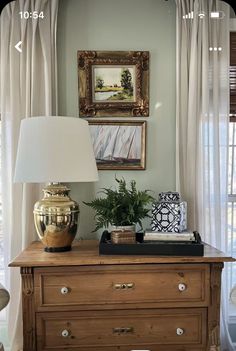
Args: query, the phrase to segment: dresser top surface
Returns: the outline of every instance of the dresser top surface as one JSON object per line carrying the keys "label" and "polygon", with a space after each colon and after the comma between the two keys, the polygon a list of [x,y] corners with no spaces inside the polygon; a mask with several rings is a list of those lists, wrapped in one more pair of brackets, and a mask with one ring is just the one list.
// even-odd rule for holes
{"label": "dresser top surface", "polygon": [[98,249],[99,242],[96,240],[81,240],[74,243],[71,251],[56,253],[49,253],[44,251],[42,243],[37,241],[32,243],[14,259],[12,261],[9,265],[11,267],[32,267],[55,266],[101,265],[118,264],[128,264],[151,263],[190,263],[225,262],[236,261],[232,257],[228,256],[224,253],[208,245],[204,245],[204,256],[160,256],[158,255],[154,256],[132,255],[99,255],[99,247]]}

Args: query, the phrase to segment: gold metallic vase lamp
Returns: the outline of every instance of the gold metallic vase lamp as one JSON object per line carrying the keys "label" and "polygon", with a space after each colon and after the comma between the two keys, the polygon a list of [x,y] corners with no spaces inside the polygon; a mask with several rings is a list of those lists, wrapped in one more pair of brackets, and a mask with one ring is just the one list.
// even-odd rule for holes
{"label": "gold metallic vase lamp", "polygon": [[37,233],[45,247],[45,251],[52,252],[70,251],[72,242],[75,237],[77,230],[79,215],[79,205],[69,197],[69,189],[60,182],[93,182],[98,180],[98,174],[91,141],[88,122],[79,118],[67,117],[47,116],[49,117],[33,117],[22,120],[20,130],[16,162],[14,181],[24,183],[50,183],[43,189],[44,195],[42,200],[37,202],[34,207],[34,221]]}

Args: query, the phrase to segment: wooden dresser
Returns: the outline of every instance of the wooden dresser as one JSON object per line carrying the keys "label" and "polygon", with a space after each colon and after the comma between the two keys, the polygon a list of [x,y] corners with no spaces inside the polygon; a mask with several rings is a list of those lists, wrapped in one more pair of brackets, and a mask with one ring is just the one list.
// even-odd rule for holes
{"label": "wooden dresser", "polygon": [[74,244],[72,252],[56,253],[45,253],[40,242],[34,242],[15,259],[10,263],[11,267],[21,267],[23,310],[24,351],[131,351],[135,350],[156,351],[220,351],[219,331],[221,274],[223,262],[234,260],[206,244],[203,257],[122,256],[98,256],[98,241],[84,240]]}

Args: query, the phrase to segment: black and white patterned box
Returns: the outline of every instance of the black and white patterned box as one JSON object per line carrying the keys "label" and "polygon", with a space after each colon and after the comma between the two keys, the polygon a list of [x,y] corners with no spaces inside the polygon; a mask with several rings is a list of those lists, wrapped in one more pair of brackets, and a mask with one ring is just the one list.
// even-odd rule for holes
{"label": "black and white patterned box", "polygon": [[181,232],[187,229],[187,204],[185,201],[181,201],[180,198],[179,193],[175,192],[163,192],[159,194],[159,201],[153,203],[152,208],[152,218],[151,227],[153,231],[164,232]]}

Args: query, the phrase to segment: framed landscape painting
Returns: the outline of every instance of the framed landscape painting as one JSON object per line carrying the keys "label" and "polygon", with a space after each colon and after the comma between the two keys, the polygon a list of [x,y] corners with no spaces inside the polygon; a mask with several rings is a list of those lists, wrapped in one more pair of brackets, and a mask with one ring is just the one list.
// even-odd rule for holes
{"label": "framed landscape painting", "polygon": [[95,157],[98,169],[115,170],[113,169],[140,170],[145,170],[146,138],[146,121],[141,122],[137,121],[133,122],[113,121],[89,121],[89,125],[93,147]]}
{"label": "framed landscape painting", "polygon": [[95,65],[91,68],[93,69],[92,76],[93,80],[92,85],[92,99],[94,103],[99,102],[136,102],[136,95],[135,88],[136,84],[135,79],[135,66],[116,66],[116,67],[108,65],[109,66],[97,66]]}
{"label": "framed landscape painting", "polygon": [[81,117],[95,117],[118,116],[122,117],[131,116],[149,116],[149,51],[78,51],[78,69],[79,91],[79,108]]}

